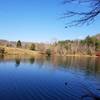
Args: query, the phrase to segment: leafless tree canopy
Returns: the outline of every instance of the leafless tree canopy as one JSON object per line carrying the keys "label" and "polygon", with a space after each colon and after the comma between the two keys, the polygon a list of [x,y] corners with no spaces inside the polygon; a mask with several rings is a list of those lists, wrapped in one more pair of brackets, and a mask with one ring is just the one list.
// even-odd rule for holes
{"label": "leafless tree canopy", "polygon": [[89,5],[89,9],[86,10],[88,11],[71,11],[69,10],[64,13],[64,18],[72,17],[75,16],[73,17],[78,16],[79,19],[75,20],[73,20],[69,23],[66,25],[71,26],[73,26],[87,24],[87,25],[94,21],[98,14],[99,16],[100,12],[100,0],[64,0],[63,4],[66,4],[67,7],[67,4],[76,4],[76,3],[80,5],[83,4],[84,4],[84,6],[88,4]]}

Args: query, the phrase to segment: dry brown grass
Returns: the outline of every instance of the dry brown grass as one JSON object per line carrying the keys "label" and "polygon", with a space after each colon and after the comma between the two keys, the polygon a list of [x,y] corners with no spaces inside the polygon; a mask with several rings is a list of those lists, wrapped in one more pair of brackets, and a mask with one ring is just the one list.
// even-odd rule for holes
{"label": "dry brown grass", "polygon": [[[31,55],[32,56],[32,55],[40,55],[40,52],[39,51],[32,51],[33,50],[23,49],[23,48],[5,47],[5,46],[2,46],[2,48],[4,48],[5,49],[5,55],[20,55],[21,56],[22,55],[26,56],[26,55]],[[0,46],[1,47],[1,46]]]}
{"label": "dry brown grass", "polygon": [[[7,55],[10,55],[10,56],[24,56],[24,57],[28,57],[29,56],[30,57],[30,56],[41,56],[41,55],[45,55],[45,53],[42,53],[38,51],[32,51],[33,50],[23,49],[23,48],[16,48],[16,47],[14,48],[14,47],[6,47],[6,46],[0,46],[1,47],[5,49],[5,54],[7,56]],[[91,56],[91,55],[82,55],[82,54],[75,54],[75,55],[71,55],[72,54],[64,55],[64,56],[78,56],[78,57],[82,57],[82,56],[84,57],[85,56],[85,57],[97,57],[94,55]],[[61,55],[58,55],[56,54],[54,56],[61,56]],[[62,56],[63,56],[63,55]]]}

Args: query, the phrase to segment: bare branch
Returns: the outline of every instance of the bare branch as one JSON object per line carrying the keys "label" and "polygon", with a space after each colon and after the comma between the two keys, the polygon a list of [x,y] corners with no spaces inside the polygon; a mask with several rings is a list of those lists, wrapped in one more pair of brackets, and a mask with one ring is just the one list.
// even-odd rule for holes
{"label": "bare branch", "polygon": [[66,0],[62,3],[65,4],[69,4],[75,2],[80,3],[78,4],[84,3],[88,3],[90,5],[91,9],[91,10],[87,12],[87,11],[82,12],[80,11],[81,12],[73,11],[66,11],[66,13],[64,13],[64,17],[62,18],[75,17],[73,16],[78,16],[79,19],[75,20],[73,20],[69,23],[66,24],[69,26],[73,26],[87,24],[88,25],[95,20],[96,16],[100,14],[100,0]]}

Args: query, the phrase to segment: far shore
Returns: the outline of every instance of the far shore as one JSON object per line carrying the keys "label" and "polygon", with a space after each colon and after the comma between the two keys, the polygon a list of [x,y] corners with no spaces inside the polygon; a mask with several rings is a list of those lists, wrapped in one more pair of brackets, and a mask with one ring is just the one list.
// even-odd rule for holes
{"label": "far shore", "polygon": [[40,52],[38,51],[34,51],[26,49],[20,48],[18,48],[14,47],[16,48],[12,47],[1,47],[5,49],[5,53],[4,54],[5,56],[9,55],[10,57],[10,55],[23,56],[28,56],[35,55],[33,56],[38,55],[36,56],[40,55]]}
{"label": "far shore", "polygon": [[[12,47],[3,47],[5,50],[4,56],[25,56],[23,57],[30,56],[42,56],[46,55],[46,53],[42,53],[39,51],[33,51],[28,49],[18,48],[14,47],[16,48]],[[75,57],[99,57],[95,55],[87,55],[83,54],[85,55],[81,54],[73,54],[61,55],[55,54],[51,54],[51,56],[63,56],[61,57],[65,56],[64,57],[68,56]]]}

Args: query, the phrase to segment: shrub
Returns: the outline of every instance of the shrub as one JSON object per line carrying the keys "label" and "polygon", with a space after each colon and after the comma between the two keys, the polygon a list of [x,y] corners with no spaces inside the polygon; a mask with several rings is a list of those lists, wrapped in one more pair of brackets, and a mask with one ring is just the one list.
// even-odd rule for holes
{"label": "shrub", "polygon": [[30,50],[35,50],[35,44],[33,42],[30,47]]}
{"label": "shrub", "polygon": [[49,57],[51,55],[51,51],[52,50],[48,49],[47,48],[46,53]]}
{"label": "shrub", "polygon": [[0,54],[4,54],[5,53],[5,49],[4,48],[0,48]]}

